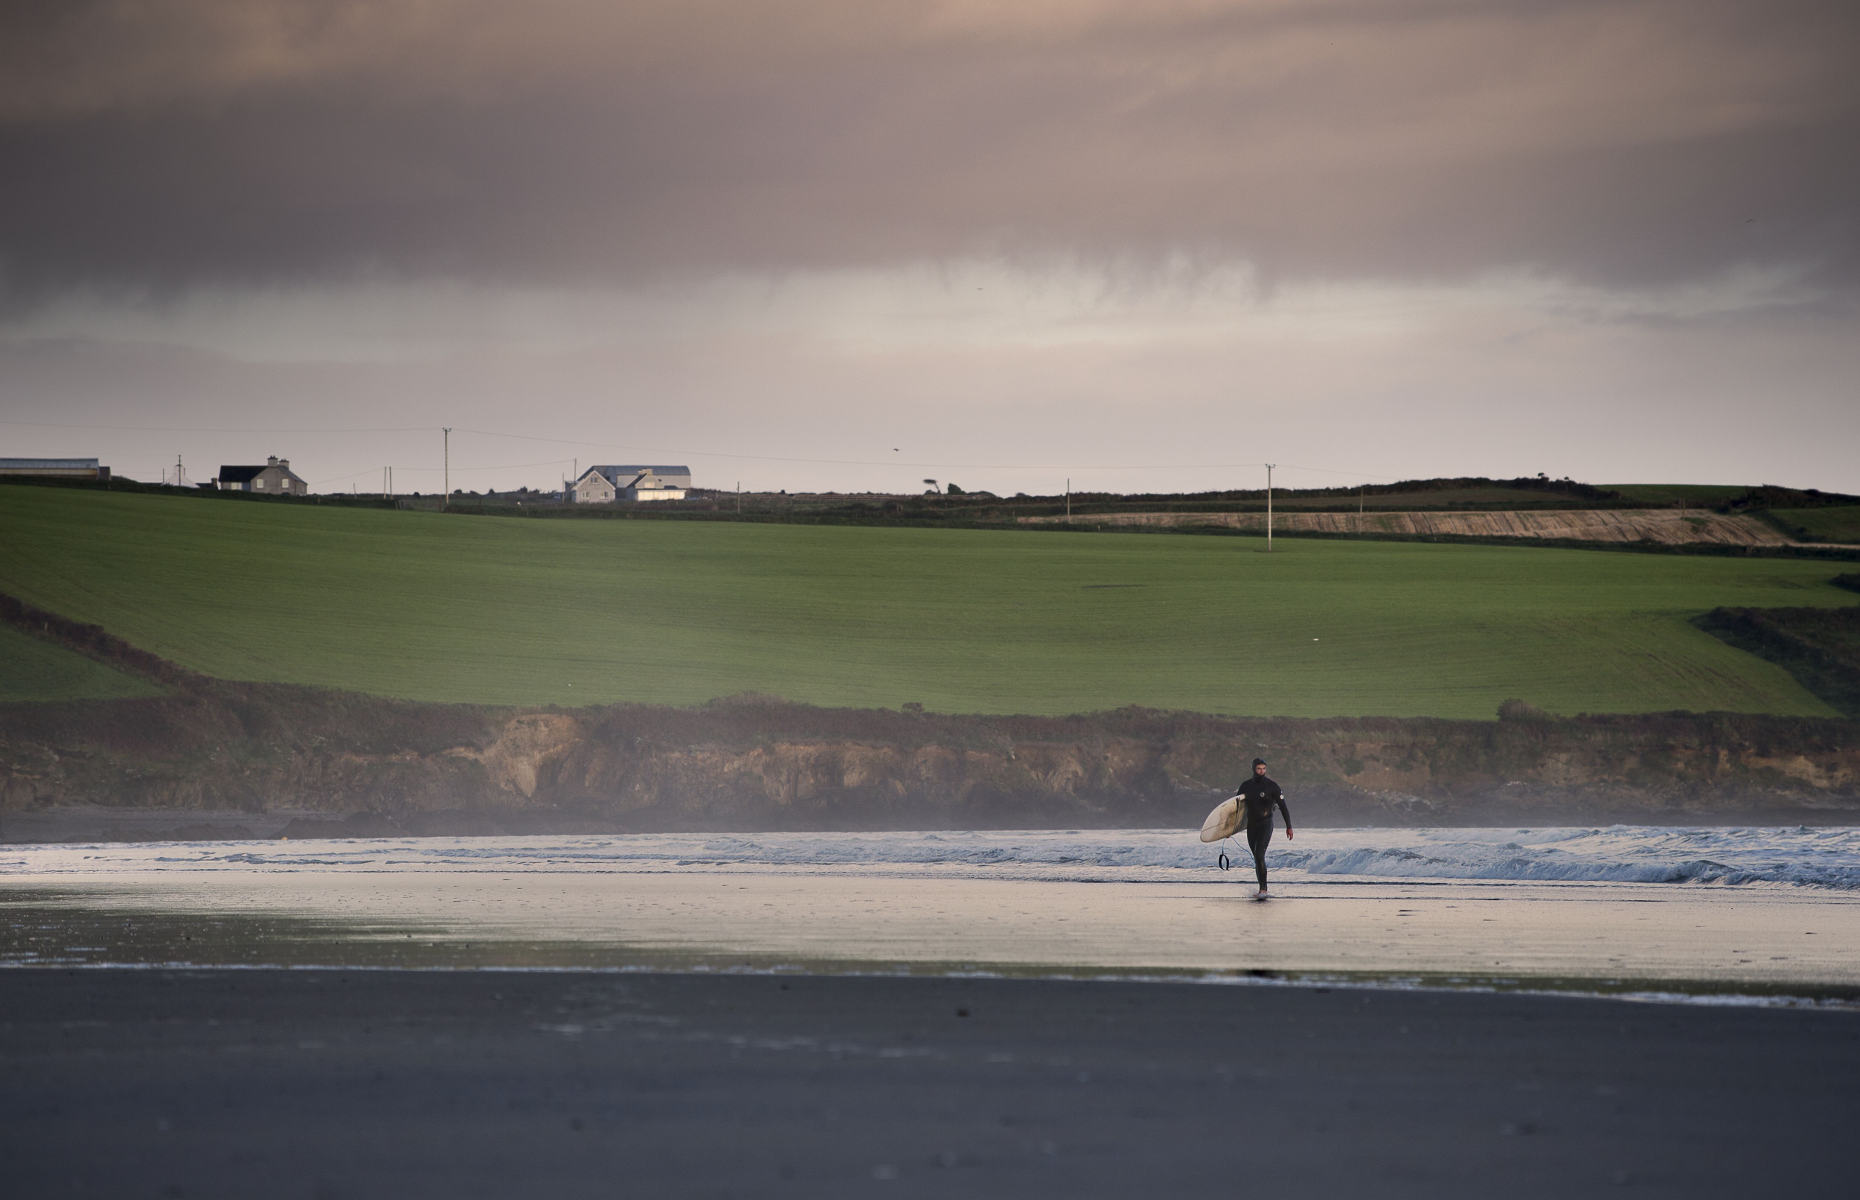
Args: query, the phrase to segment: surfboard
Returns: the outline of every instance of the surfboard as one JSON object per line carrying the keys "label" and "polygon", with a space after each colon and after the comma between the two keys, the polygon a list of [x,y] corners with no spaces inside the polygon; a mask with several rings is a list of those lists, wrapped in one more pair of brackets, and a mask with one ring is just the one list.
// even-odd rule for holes
{"label": "surfboard", "polygon": [[1213,809],[1205,820],[1200,831],[1200,841],[1205,843],[1219,841],[1244,829],[1246,825],[1246,810],[1237,794],[1224,801]]}

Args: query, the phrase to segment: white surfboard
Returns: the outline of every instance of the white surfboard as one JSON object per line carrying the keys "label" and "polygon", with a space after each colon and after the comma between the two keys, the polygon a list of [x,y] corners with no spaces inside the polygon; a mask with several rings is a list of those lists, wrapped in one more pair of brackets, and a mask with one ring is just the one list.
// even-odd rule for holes
{"label": "white surfboard", "polygon": [[1199,836],[1202,843],[1215,842],[1239,832],[1246,827],[1246,810],[1239,797],[1235,795],[1224,801],[1212,810],[1202,825]]}

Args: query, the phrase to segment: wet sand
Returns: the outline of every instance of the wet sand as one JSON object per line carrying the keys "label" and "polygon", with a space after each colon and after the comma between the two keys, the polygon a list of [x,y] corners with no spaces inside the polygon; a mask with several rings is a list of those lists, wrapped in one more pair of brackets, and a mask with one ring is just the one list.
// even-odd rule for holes
{"label": "wet sand", "polygon": [[1226,1194],[1559,1198],[1575,1195],[1842,1194],[1852,1178],[1848,1132],[1860,1055],[1860,1019],[1848,1013],[1451,992],[1030,980],[574,972],[98,969],[0,970],[1,1153],[11,1195],[368,1197],[997,1195],[1128,1196],[1186,1187]]}
{"label": "wet sand", "polygon": [[549,858],[527,869],[422,868],[392,849],[293,844],[288,859],[179,846],[131,852],[77,846],[23,854],[0,873],[0,1144],[10,1194],[198,1196],[766,1196],[912,1195],[1123,1196],[1181,1187],[1276,1194],[1527,1198],[1612,1193],[1693,1198],[1705,1188],[1842,1194],[1852,1173],[1846,1133],[1860,1060],[1860,903],[1811,889],[1284,879],[1267,905],[1230,877],[991,878],[937,867],[591,867]]}
{"label": "wet sand", "polygon": [[[814,868],[485,871],[355,868],[308,850],[287,869],[186,866],[184,849],[172,869],[91,870],[76,849],[70,871],[0,875],[0,906],[37,896],[51,932],[28,945],[18,921],[0,935],[0,962],[54,963],[680,966],[1083,974],[1357,976],[1582,990],[1673,989],[1860,999],[1860,901],[1823,891],[1642,885],[1306,880],[1280,883],[1270,903],[1253,903],[1250,887],[1211,873],[1206,883],[995,879],[892,866],[882,873]],[[211,923],[231,916],[247,924],[210,935]]]}

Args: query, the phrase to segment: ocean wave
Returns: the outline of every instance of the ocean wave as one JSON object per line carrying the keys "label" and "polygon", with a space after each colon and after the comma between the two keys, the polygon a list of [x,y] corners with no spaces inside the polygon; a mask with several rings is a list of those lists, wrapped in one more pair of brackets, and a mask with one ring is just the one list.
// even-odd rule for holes
{"label": "ocean wave", "polygon": [[[0,874],[106,873],[118,870],[373,871],[626,872],[728,868],[965,874],[995,878],[1180,880],[1210,870],[1223,850],[1237,869],[1249,866],[1244,844],[1203,845],[1187,830],[958,831],[878,833],[655,834],[614,836],[337,839],[296,842],[207,842],[101,846],[14,847]],[[1614,826],[1599,828],[1501,829],[1304,829],[1295,840],[1278,833],[1270,853],[1273,871],[1326,878],[1555,883],[1624,883],[1743,887],[1766,885],[1860,891],[1860,829],[1799,827],[1782,829]]]}

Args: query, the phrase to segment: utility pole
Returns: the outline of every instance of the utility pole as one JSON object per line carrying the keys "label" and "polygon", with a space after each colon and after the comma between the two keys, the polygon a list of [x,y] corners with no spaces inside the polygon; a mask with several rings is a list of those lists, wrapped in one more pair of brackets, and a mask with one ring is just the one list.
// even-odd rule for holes
{"label": "utility pole", "polygon": [[1272,475],[1275,465],[1268,462],[1265,466],[1268,472],[1267,491],[1267,552],[1271,552],[1273,515],[1272,502]]}
{"label": "utility pole", "polygon": [[449,441],[450,427],[443,427],[444,470],[443,477],[442,510],[448,509],[450,492],[449,479]]}
{"label": "utility pole", "polygon": [[1069,476],[1066,480],[1065,505],[1065,523],[1069,526],[1071,522],[1070,481]]}

